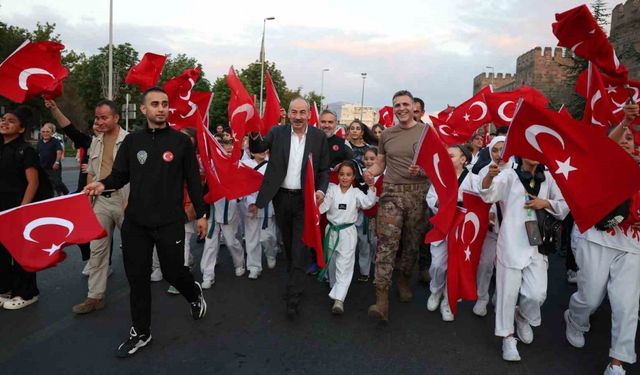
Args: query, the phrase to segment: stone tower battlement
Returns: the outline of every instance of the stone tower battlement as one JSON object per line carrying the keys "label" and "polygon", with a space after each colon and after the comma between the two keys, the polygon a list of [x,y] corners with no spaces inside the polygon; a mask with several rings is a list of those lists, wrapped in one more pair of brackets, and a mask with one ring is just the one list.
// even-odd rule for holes
{"label": "stone tower battlement", "polygon": [[511,73],[496,73],[498,74],[490,73],[482,73],[474,77],[474,81],[473,88],[474,94],[476,93],[484,87],[491,84],[495,88],[505,86],[511,84],[515,79],[515,75]]}
{"label": "stone tower battlement", "polygon": [[622,63],[626,65],[629,70],[631,79],[640,79],[640,65],[637,60],[632,57],[633,52],[640,53],[640,0],[628,0],[623,4],[621,3],[614,7],[611,17],[611,24],[610,39]]}

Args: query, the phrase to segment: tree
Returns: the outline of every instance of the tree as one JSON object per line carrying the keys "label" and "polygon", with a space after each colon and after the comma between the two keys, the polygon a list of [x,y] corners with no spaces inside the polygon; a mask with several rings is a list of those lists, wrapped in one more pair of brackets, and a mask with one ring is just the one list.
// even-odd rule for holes
{"label": "tree", "polygon": [[[324,96],[321,96],[314,91],[313,90],[309,92],[303,97],[309,102],[310,105],[313,105],[314,101],[317,106],[320,106],[321,104],[324,100]],[[321,109],[323,108],[318,108],[319,111],[323,110]]]}
{"label": "tree", "polygon": [[194,58],[188,57],[184,54],[179,54],[175,57],[169,56],[165,64],[159,81],[163,84],[163,83],[172,78],[180,75],[187,69],[198,67],[201,71],[200,77],[194,87],[194,91],[211,91],[211,84],[205,77],[204,79],[205,74],[202,70],[202,65]]}
{"label": "tree", "polygon": [[[240,79],[244,83],[246,88],[249,93],[256,96],[257,100],[259,100],[260,94],[261,70],[261,65],[259,61],[252,62],[246,68],[241,70],[239,74]],[[287,87],[286,82],[280,70],[276,68],[275,63],[267,61],[266,60],[264,65],[265,69],[265,72],[268,71],[270,75],[281,102],[286,93]],[[266,83],[263,88],[263,101],[266,95]]]}
{"label": "tree", "polygon": [[228,102],[230,98],[230,90],[226,82],[226,75],[216,78],[212,86],[213,97],[209,112],[210,126],[212,128],[219,124],[223,124],[226,128],[229,122],[228,117]]}
{"label": "tree", "polygon": [[[581,72],[588,68],[588,61],[574,55],[571,55],[572,64],[566,65],[564,67],[567,72],[567,79],[566,84],[574,88],[577,79]],[[609,18],[611,14],[608,11],[606,2],[601,0],[594,0],[590,5],[594,18],[605,33],[605,28],[609,23]],[[571,113],[574,118],[580,118],[582,117],[585,105],[585,99],[573,91],[566,104],[567,110]]]}

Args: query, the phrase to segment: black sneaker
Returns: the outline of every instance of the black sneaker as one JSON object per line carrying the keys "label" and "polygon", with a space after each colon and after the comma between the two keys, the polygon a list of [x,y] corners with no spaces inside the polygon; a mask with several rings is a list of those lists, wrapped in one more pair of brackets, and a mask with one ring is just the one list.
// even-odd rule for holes
{"label": "black sneaker", "polygon": [[206,315],[207,307],[206,301],[205,301],[202,288],[199,282],[195,282],[196,285],[199,291],[199,294],[196,301],[191,303],[191,310],[192,316],[194,320],[200,320]]}
{"label": "black sneaker", "polygon": [[120,358],[126,358],[131,356],[137,352],[140,349],[146,346],[151,342],[152,338],[151,334],[138,334],[133,326],[130,330],[130,335],[127,341],[123,342],[117,349],[116,356]]}
{"label": "black sneaker", "polygon": [[360,282],[364,283],[369,281],[369,276],[367,275],[360,275],[357,280],[359,282]]}

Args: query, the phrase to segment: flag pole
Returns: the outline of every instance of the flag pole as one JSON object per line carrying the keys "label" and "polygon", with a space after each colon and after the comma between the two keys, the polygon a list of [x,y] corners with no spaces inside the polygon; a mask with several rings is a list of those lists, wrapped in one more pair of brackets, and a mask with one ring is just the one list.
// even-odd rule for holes
{"label": "flag pole", "polygon": [[264,79],[264,74],[265,52],[265,39],[266,25],[266,21],[275,19],[275,17],[268,17],[263,19],[263,27],[261,44],[260,57],[261,70],[260,81],[259,107],[258,110],[261,118],[263,114],[263,101]]}
{"label": "flag pole", "polygon": [[113,0],[110,0],[109,17],[109,34],[108,57],[108,90],[107,99],[113,100]]}

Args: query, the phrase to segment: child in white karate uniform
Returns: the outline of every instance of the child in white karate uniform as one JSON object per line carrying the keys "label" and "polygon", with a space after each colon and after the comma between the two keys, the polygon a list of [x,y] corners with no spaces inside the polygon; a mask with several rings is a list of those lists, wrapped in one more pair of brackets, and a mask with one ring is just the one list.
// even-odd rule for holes
{"label": "child in white karate uniform", "polygon": [[[440,307],[441,316],[443,321],[454,321],[454,316],[450,308],[446,291],[446,277],[448,257],[448,243],[446,239],[440,241],[432,242],[430,248],[432,259],[429,269],[429,273],[431,278],[429,288],[431,293],[427,302],[427,307],[429,311],[434,311]],[[454,145],[447,149],[457,177],[459,187],[469,178],[469,170],[465,167],[470,159],[470,153],[463,145]],[[427,204],[435,215],[438,211],[438,197],[432,184],[428,192],[426,198]],[[463,190],[459,188],[457,200],[461,205]]]}
{"label": "child in white karate uniform", "polygon": [[533,331],[531,326],[539,326],[541,322],[541,306],[546,298],[548,261],[547,256],[539,253],[538,246],[530,245],[525,222],[536,219],[535,210],[543,209],[561,221],[568,213],[568,207],[557,185],[549,172],[536,161],[525,159],[517,160],[518,166],[514,168],[501,169],[497,164],[491,163],[487,174],[481,182],[479,193],[486,203],[498,203],[504,216],[497,243],[496,282],[496,317],[495,336],[503,337],[502,356],[505,361],[519,361],[520,357],[514,336],[514,321],[517,327],[517,335],[523,343],[530,344],[533,340]]}
{"label": "child in white karate uniform", "polygon": [[331,310],[335,315],[344,313],[344,301],[353,276],[355,261],[355,253],[357,242],[357,232],[355,224],[358,214],[358,210],[367,209],[373,206],[376,198],[375,187],[371,185],[366,195],[360,190],[352,186],[355,175],[355,167],[350,160],[342,163],[338,169],[339,185],[329,184],[325,198],[319,207],[320,213],[327,213],[328,224],[326,228],[324,255],[329,259],[327,263],[330,287],[332,288],[328,296],[335,301]]}
{"label": "child in white karate uniform", "polygon": [[[245,215],[245,241],[247,256],[247,268],[249,271],[249,279],[257,279],[260,275],[262,271],[262,260],[263,248],[267,260],[267,264],[269,269],[275,268],[277,251],[276,242],[276,228],[273,207],[271,201],[264,209],[258,209],[255,204],[258,192],[256,192],[246,197],[247,210]],[[268,162],[266,152],[261,153],[251,153],[253,159],[241,161],[246,165],[256,170],[264,175]]]}

